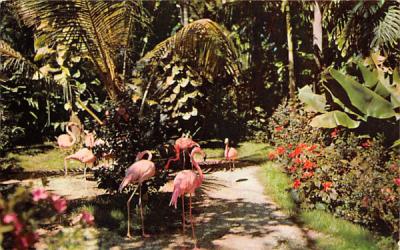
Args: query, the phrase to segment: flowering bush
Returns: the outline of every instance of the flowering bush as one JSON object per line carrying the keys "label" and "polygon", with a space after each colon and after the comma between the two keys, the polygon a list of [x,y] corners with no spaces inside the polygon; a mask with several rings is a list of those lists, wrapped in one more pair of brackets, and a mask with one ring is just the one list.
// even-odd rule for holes
{"label": "flowering bush", "polygon": [[42,188],[37,188],[30,191],[22,186],[16,189],[15,193],[11,194],[4,198],[0,195],[0,245],[4,247],[4,249],[27,249],[33,246],[38,241],[39,237],[36,231],[41,224],[45,224],[53,222],[56,218],[66,211],[67,207],[67,202],[65,198],[48,192]]}
{"label": "flowering bush", "polygon": [[302,106],[294,104],[293,107],[295,112],[290,112],[289,105],[281,105],[271,119],[269,130],[275,143],[275,151],[268,153],[268,158],[276,161],[282,165],[292,181],[292,192],[302,208],[309,209],[324,209],[329,210],[341,217],[379,230],[383,233],[390,234],[396,238],[399,231],[399,202],[400,178],[399,156],[392,151],[384,147],[384,137],[379,134],[373,137],[358,135],[342,128],[328,129],[315,129],[308,125],[309,119],[307,113],[302,113]]}

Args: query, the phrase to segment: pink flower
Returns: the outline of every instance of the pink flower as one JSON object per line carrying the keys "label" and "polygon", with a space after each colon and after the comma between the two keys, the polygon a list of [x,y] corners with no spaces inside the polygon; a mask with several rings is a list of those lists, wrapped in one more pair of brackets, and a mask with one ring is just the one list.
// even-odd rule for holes
{"label": "pink flower", "polygon": [[61,196],[56,195],[52,195],[51,198],[54,207],[58,213],[63,213],[67,208],[67,202],[65,198],[61,198]]}
{"label": "pink flower", "polygon": [[393,180],[396,185],[399,186],[400,186],[400,177],[398,178],[396,178]]}
{"label": "pink flower", "polygon": [[81,214],[81,220],[87,224],[89,225],[93,225],[94,221],[94,217],[90,212],[84,211]]}
{"label": "pink flower", "polygon": [[46,190],[43,188],[37,188],[33,190],[32,189],[31,195],[32,193],[33,201],[38,202],[40,200],[46,199],[48,198],[48,194]]}
{"label": "pink flower", "polygon": [[295,167],[297,166],[292,165],[289,169],[290,172],[293,173],[295,172],[297,168]]}
{"label": "pink flower", "polygon": [[11,224],[11,222],[14,226],[15,235],[21,233],[23,226],[23,225],[18,218],[17,214],[13,212],[12,212],[3,216],[3,223],[6,224]]}
{"label": "pink flower", "polygon": [[303,179],[306,179],[312,177],[314,174],[312,171],[310,172],[304,172],[302,176]]}
{"label": "pink flower", "polygon": [[362,143],[361,146],[364,148],[368,148],[372,146],[372,142],[368,139]]}
{"label": "pink flower", "polygon": [[295,158],[294,161],[296,164],[302,164],[303,160],[302,162],[302,159],[298,158]]}
{"label": "pink flower", "polygon": [[331,135],[330,133],[331,138],[336,138],[338,134],[339,130],[340,129],[336,128],[331,132]]}

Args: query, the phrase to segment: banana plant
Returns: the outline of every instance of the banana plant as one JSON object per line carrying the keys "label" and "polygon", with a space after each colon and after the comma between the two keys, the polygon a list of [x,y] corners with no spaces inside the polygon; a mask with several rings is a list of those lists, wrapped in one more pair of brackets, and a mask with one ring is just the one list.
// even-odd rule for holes
{"label": "banana plant", "polygon": [[340,125],[349,128],[355,128],[359,126],[361,121],[366,122],[369,117],[380,119],[399,119],[400,115],[397,110],[400,106],[400,79],[398,69],[390,69],[383,66],[385,58],[377,54],[371,54],[371,56],[362,62],[360,60],[357,64],[363,78],[363,83],[358,82],[355,77],[346,74],[333,68],[329,70],[330,74],[344,91],[345,96],[336,95],[332,90],[333,85],[323,85],[332,99],[343,111],[336,110],[327,112],[326,100],[323,95],[319,95],[312,93],[311,89],[308,85],[299,90],[299,98],[305,105],[306,110],[323,113],[314,117],[310,124],[311,126],[318,127],[332,128]]}

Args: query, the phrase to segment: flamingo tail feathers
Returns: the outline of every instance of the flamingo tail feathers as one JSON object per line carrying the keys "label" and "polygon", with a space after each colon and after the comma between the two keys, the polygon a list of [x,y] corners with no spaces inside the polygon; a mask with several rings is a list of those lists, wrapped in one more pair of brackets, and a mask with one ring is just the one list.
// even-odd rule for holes
{"label": "flamingo tail feathers", "polygon": [[126,176],[121,183],[118,190],[119,190],[120,193],[124,188],[126,186],[130,183],[131,178],[130,176]]}
{"label": "flamingo tail feathers", "polygon": [[176,210],[177,206],[177,202],[179,195],[180,191],[179,193],[179,188],[175,188],[173,192],[172,197],[170,201],[169,206],[173,205],[175,208]]}

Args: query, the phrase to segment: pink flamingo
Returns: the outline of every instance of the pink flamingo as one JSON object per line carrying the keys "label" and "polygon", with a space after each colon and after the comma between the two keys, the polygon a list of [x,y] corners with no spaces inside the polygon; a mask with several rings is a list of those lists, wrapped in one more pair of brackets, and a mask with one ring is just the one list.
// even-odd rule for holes
{"label": "pink flamingo", "polygon": [[182,197],[182,208],[183,232],[185,232],[185,220],[184,201],[184,197],[185,193],[189,193],[189,213],[191,222],[192,232],[192,236],[195,241],[195,248],[197,248],[197,240],[195,236],[194,229],[194,225],[192,215],[192,193],[194,193],[196,188],[200,187],[203,181],[204,177],[203,173],[197,162],[195,161],[194,156],[196,153],[200,153],[205,158],[205,153],[198,147],[194,147],[191,152],[190,157],[192,164],[197,170],[199,175],[198,175],[192,170],[184,170],[179,172],[176,176],[174,180],[174,185],[172,197],[169,206],[174,205],[175,209],[177,206],[177,201],[178,197]]}
{"label": "pink flamingo", "polygon": [[[238,152],[235,148],[231,147],[229,147],[229,139],[227,138],[225,138],[225,150],[224,155],[225,159],[231,163],[230,165],[230,169],[232,172],[235,167],[235,161],[238,157]],[[232,167],[233,165],[233,169]]]}
{"label": "pink flamingo", "polygon": [[[127,201],[128,219],[127,237],[132,238],[130,231],[130,202],[138,188],[139,188],[139,202],[141,215],[142,233],[142,237],[149,237],[149,235],[145,233],[144,225],[143,212],[141,198],[142,194],[141,193],[141,187],[143,182],[149,179],[155,175],[155,164],[151,161],[152,155],[150,151],[147,150],[139,153],[136,158],[136,162],[131,165],[126,171],[125,177],[121,183],[119,187],[119,192],[121,192],[125,186],[126,186],[130,183],[135,184],[133,183],[138,183],[138,185],[135,189],[132,194]],[[148,160],[142,159],[145,154],[149,155],[148,156]]]}
{"label": "pink flamingo", "polygon": [[84,143],[87,148],[92,149],[95,145],[95,136],[93,132],[83,131],[85,132],[85,136]]}
{"label": "pink flamingo", "polygon": [[66,130],[67,134],[63,134],[57,137],[57,143],[60,149],[67,149],[72,147],[76,142],[76,136],[71,132],[70,127],[72,126],[76,126],[76,127],[80,126],[76,123],[74,122],[68,122],[66,126]]}
{"label": "pink flamingo", "polygon": [[67,160],[75,160],[80,161],[80,162],[85,164],[84,171],[84,177],[86,181],[86,172],[87,164],[94,164],[94,163],[96,160],[96,158],[92,151],[86,148],[82,148],[73,154],[64,158],[64,163],[65,175],[67,175]]}
{"label": "pink flamingo", "polygon": [[[178,161],[180,158],[180,152],[183,151],[185,152],[186,151],[194,147],[196,147],[200,148],[200,145],[189,138],[180,138],[175,141],[174,149],[176,153],[176,154],[175,158],[170,158],[165,166],[166,171],[168,169],[171,162],[174,161]],[[185,159],[185,153],[184,156],[184,161]],[[184,164],[185,166],[185,163]]]}

